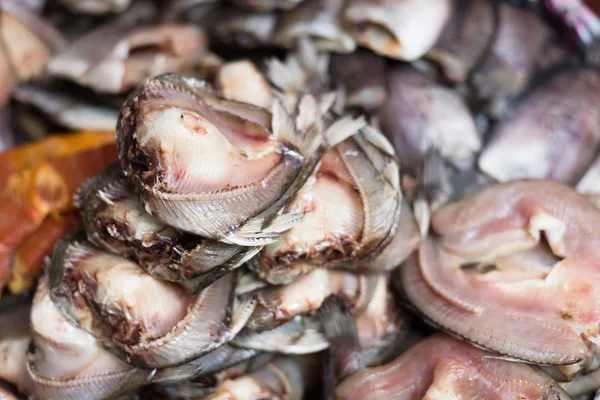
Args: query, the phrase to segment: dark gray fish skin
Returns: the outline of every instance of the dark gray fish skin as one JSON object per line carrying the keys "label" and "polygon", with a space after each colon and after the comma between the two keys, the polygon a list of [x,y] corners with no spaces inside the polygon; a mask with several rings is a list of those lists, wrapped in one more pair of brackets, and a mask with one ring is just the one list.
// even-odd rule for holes
{"label": "dark gray fish skin", "polygon": [[26,372],[26,355],[31,339],[31,330],[29,324],[29,318],[31,310],[31,301],[27,297],[4,297],[0,310],[0,399],[4,399],[1,385],[3,381],[9,383],[21,392],[26,393],[31,393],[33,386]]}
{"label": "dark gray fish skin", "polygon": [[13,96],[18,102],[31,106],[39,110],[55,123],[68,129],[75,130],[113,130],[116,125],[118,117],[118,109],[102,105],[89,103],[82,99],[74,96],[65,91],[61,91],[33,83],[22,84],[15,89]]}
{"label": "dark gray fish skin", "polygon": [[445,160],[462,169],[468,167],[474,156],[481,146],[481,139],[477,131],[473,116],[459,95],[450,89],[440,85],[411,67],[399,65],[389,67],[387,76],[388,97],[378,112],[383,132],[391,141],[395,148],[401,165],[409,173],[416,175],[423,164],[427,150],[431,147],[437,147]]}
{"label": "dark gray fish skin", "polygon": [[536,66],[536,62],[549,38],[548,30],[540,18],[534,13],[525,9],[501,2],[499,6],[499,19],[497,32],[488,55],[474,74],[472,80],[477,96],[482,100],[488,102],[487,108],[490,115],[499,119],[504,113],[509,100],[521,92],[529,80]]}
{"label": "dark gray fish skin", "polygon": [[82,185],[76,196],[76,204],[81,210],[88,239],[100,247],[138,262],[146,271],[156,278],[183,283],[191,292],[196,293],[224,275],[239,267],[247,259],[260,250],[260,248],[229,245],[184,233],[161,222],[147,213],[139,202],[136,193],[123,174],[118,163],[114,163]]}
{"label": "dark gray fish skin", "polygon": [[0,152],[8,150],[15,145],[15,132],[14,127],[12,121],[12,110],[10,106],[6,106],[0,110]]}
{"label": "dark gray fish skin", "polygon": [[211,11],[202,19],[205,23],[209,34],[212,38],[223,44],[249,49],[272,46],[275,28],[278,16],[275,12],[257,13],[239,9],[230,5],[222,4]]}
{"label": "dark gray fish skin", "polygon": [[129,7],[133,0],[58,0],[61,4],[72,12],[77,13],[96,15],[111,13],[117,13],[122,12]]}
{"label": "dark gray fish skin", "polygon": [[386,95],[386,62],[383,58],[365,50],[358,50],[350,54],[333,54],[331,58],[329,73],[333,82],[338,85],[343,87],[346,92],[346,107],[357,107],[366,110],[372,110],[377,108],[385,101]]}
{"label": "dark gray fish skin", "polygon": [[271,11],[279,9],[284,10],[292,9],[300,4],[306,0],[233,0],[234,3],[239,6],[254,11],[264,12]]}
{"label": "dark gray fish skin", "polygon": [[576,396],[589,396],[596,392],[596,390],[600,389],[600,370],[595,370],[584,375],[578,376],[573,380],[569,382],[564,382],[560,384],[563,388],[570,396],[580,398]]}
{"label": "dark gray fish skin", "polygon": [[364,367],[361,357],[361,350],[355,321],[349,308],[341,298],[333,295],[327,298],[317,313],[325,336],[330,343],[329,354],[333,363],[333,378],[335,382],[341,381]]}
{"label": "dark gray fish skin", "polygon": [[204,22],[204,17],[216,7],[221,1],[219,0],[169,0],[160,11],[160,20],[163,22],[196,22],[200,23]]}
{"label": "dark gray fish skin", "polygon": [[491,138],[479,157],[479,168],[489,176],[499,181],[505,181],[523,178],[547,178],[575,185],[580,180],[592,163],[600,144],[600,70],[592,68],[576,68],[555,72],[524,96],[521,101],[514,105],[503,120],[491,131]]}
{"label": "dark gray fish skin", "polygon": [[455,14],[452,21],[446,26],[434,48],[427,53],[425,57],[439,64],[446,78],[452,82],[461,83],[466,81],[473,69],[487,52],[492,42],[496,32],[497,16],[497,8],[494,0],[460,0],[455,2]]}

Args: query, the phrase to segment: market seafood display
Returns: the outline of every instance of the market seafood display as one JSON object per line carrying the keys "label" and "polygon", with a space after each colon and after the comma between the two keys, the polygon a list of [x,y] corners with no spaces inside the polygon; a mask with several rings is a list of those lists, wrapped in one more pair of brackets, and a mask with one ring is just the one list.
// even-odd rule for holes
{"label": "market seafood display", "polygon": [[582,0],[175,0],[9,0],[1,3],[0,64],[4,70],[0,114],[0,398],[40,399],[300,400],[305,399],[564,399],[591,400],[600,389],[599,329],[600,161],[599,69],[600,18]]}

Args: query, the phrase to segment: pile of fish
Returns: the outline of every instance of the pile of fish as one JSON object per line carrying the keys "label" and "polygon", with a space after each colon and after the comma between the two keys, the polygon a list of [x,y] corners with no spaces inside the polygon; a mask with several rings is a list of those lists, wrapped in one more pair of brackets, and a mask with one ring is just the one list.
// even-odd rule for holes
{"label": "pile of fish", "polygon": [[600,386],[600,18],[581,1],[435,0],[1,0],[0,5],[0,275],[0,399],[166,399],[175,400],[344,399],[593,399]]}

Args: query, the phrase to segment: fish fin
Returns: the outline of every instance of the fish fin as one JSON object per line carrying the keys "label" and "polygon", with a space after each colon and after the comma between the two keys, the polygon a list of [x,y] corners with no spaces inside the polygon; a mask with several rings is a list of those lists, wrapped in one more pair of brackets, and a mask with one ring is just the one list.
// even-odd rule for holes
{"label": "fish fin", "polygon": [[355,321],[347,304],[338,296],[332,295],[325,300],[317,313],[322,326],[323,333],[330,343],[330,356],[333,362],[336,380],[340,381],[357,371],[363,368],[361,357],[361,350]]}
{"label": "fish fin", "polygon": [[181,282],[187,291],[193,294],[196,294],[223,276],[237,269],[255,256],[264,247],[260,246],[249,247],[239,253],[221,265],[216,266],[204,273],[194,278]]}
{"label": "fish fin", "polygon": [[237,233],[230,234],[223,239],[223,243],[233,244],[241,246],[250,246],[248,247],[264,246],[275,242],[279,240],[280,234],[268,233],[257,232],[255,233],[250,233],[241,235]]}
{"label": "fish fin", "polygon": [[425,199],[430,205],[433,212],[449,199],[452,193],[452,188],[450,182],[449,171],[445,164],[441,154],[437,148],[430,147],[425,156],[423,167],[421,172],[420,183],[422,193]]}
{"label": "fish fin", "polygon": [[292,93],[297,95],[306,91],[308,85],[311,80],[322,76],[326,76],[329,64],[329,55],[318,52],[310,40],[304,38],[298,41],[297,51],[291,54],[283,61],[274,58],[267,62],[267,76],[271,83],[277,87],[284,93]]}
{"label": "fish fin", "polygon": [[338,101],[340,95],[341,95],[340,91],[336,92],[329,92],[322,95],[319,99],[319,111],[321,115],[325,115],[331,110],[332,110]]}
{"label": "fish fin", "polygon": [[328,127],[325,133],[325,138],[329,147],[333,147],[359,132],[367,125],[364,117],[354,118],[347,116],[337,120]]}
{"label": "fish fin", "polygon": [[245,327],[246,323],[252,314],[257,304],[257,300],[252,296],[245,296],[239,297],[235,296],[234,301],[233,308],[231,318],[231,325],[230,323],[228,338],[233,338]]}
{"label": "fish fin", "polygon": [[382,170],[383,175],[390,184],[395,191],[402,194],[401,184],[400,179],[400,169],[398,163],[394,161],[390,161]]}
{"label": "fish fin", "polygon": [[306,79],[306,75],[301,66],[296,58],[289,57],[284,62],[275,58],[267,61],[267,75],[270,82],[284,93],[292,93],[297,91],[304,83]]}
{"label": "fish fin", "polygon": [[267,222],[261,217],[251,219],[239,228],[237,232],[233,232],[224,238],[223,242],[245,246],[263,246],[277,241],[282,233],[290,229],[300,221],[304,214],[298,213],[288,213],[279,215]]}
{"label": "fish fin", "polygon": [[305,326],[304,320],[292,320],[278,327],[261,332],[255,332],[249,329],[245,329],[232,340],[232,344],[242,347],[252,348],[263,351],[273,352],[287,354],[309,354],[321,351],[327,348],[329,344],[326,339],[320,331],[314,327]]}
{"label": "fish fin", "polygon": [[[304,95],[297,103],[294,98],[286,96],[282,99],[276,99],[273,104],[272,109],[272,122],[273,132],[276,138],[293,146],[303,157],[308,157],[315,152],[318,147],[322,145],[323,139],[321,134],[323,122],[316,99],[310,95]],[[293,114],[289,110],[297,108]]]}
{"label": "fish fin", "polygon": [[289,103],[289,98],[284,98],[282,99],[275,99],[272,106],[272,128],[274,136],[279,139],[291,141],[294,130],[294,122],[291,117],[290,107]]}
{"label": "fish fin", "polygon": [[295,121],[296,129],[300,131],[307,131],[312,126],[319,121],[320,117],[320,111],[316,100],[313,96],[309,95],[304,95],[301,99],[298,106],[298,114]]}
{"label": "fish fin", "polygon": [[383,133],[372,124],[368,124],[370,125],[365,126],[362,131],[365,139],[369,142],[387,155],[395,159],[397,158],[396,153],[394,148],[387,138],[383,134]]}
{"label": "fish fin", "polygon": [[429,230],[431,209],[429,205],[423,196],[419,195],[415,200],[413,204],[413,214],[415,219],[417,223],[418,229],[421,237],[424,238]]}
{"label": "fish fin", "polygon": [[305,213],[284,213],[286,214],[281,214],[274,218],[268,225],[263,228],[263,232],[280,234],[290,229],[296,225],[303,217]]}
{"label": "fish fin", "polygon": [[74,205],[78,208],[81,209],[88,198],[101,189],[104,189],[109,186],[114,182],[120,181],[124,176],[121,170],[119,162],[113,162],[103,170],[97,174],[85,180],[78,188],[73,198]]}

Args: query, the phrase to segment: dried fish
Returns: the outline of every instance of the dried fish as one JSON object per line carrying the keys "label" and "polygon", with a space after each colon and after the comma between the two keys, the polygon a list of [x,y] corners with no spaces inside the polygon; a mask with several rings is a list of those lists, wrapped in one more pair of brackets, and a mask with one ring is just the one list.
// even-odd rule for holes
{"label": "dried fish", "polygon": [[412,399],[416,398],[431,399],[447,397],[460,398],[512,399],[516,398],[539,399],[571,399],[557,383],[528,365],[506,361],[443,334],[437,334],[422,341],[388,364],[360,371],[346,379],[336,390],[336,399],[372,398],[377,399]]}
{"label": "dried fish", "polygon": [[479,166],[482,171],[499,181],[505,181],[526,178],[548,178],[567,183],[576,184],[593,161],[600,143],[600,109],[597,105],[600,94],[600,71],[593,68],[577,68],[557,73],[533,90],[509,111],[507,115],[491,134],[491,138],[479,157]]}
{"label": "dried fish", "polygon": [[[26,357],[28,348],[31,341],[31,331],[29,325],[29,317],[31,309],[31,305],[29,300],[15,297],[16,301],[4,301],[0,310],[0,355],[0,381],[8,382],[16,387],[21,393],[31,393],[32,389],[32,383],[26,371]],[[0,391],[0,398],[5,399],[1,390]]]}
{"label": "dried fish", "polygon": [[334,294],[348,301],[353,306],[353,312],[358,313],[366,307],[371,299],[377,285],[377,275],[361,275],[349,272],[334,270],[318,269],[299,278],[293,282],[284,286],[275,286],[260,290],[254,295],[258,304],[247,324],[248,328],[257,331],[272,329],[294,319],[296,316],[308,314],[317,310],[328,296]]}
{"label": "dried fish", "polygon": [[426,318],[439,326],[480,346],[527,362],[551,365],[572,365],[572,373],[583,372],[592,366],[599,317],[594,306],[597,295],[595,266],[597,258],[596,245],[596,225],[600,225],[600,212],[568,186],[547,180],[531,180],[492,185],[454,204],[447,205],[432,215],[432,227],[437,236],[424,240],[416,255],[401,269],[402,287],[408,298]]}
{"label": "dried fish", "polygon": [[29,105],[39,110],[57,124],[71,130],[96,131],[113,131],[116,127],[118,115],[118,110],[108,106],[90,103],[80,98],[74,96],[65,91],[61,91],[34,84],[22,84],[15,89],[13,96],[14,99],[23,104]]}
{"label": "dried fish", "polygon": [[90,131],[86,132],[79,132],[71,134],[57,134],[39,141],[34,142],[23,145],[4,152],[0,153],[0,163],[4,166],[0,170],[0,188],[4,187],[8,178],[13,174],[19,172],[32,168],[39,163],[43,161],[49,161],[57,158],[64,157],[95,148],[99,148],[114,141],[114,132],[99,132]]}
{"label": "dried fish", "polygon": [[[27,237],[32,234],[40,227],[47,216],[52,214],[56,216],[63,212],[67,212],[73,208],[72,198],[79,184],[116,158],[116,149],[113,143],[99,148],[39,163],[33,168],[11,176],[6,182],[0,193],[0,204],[2,204],[0,223],[0,288],[4,288],[10,277],[10,269],[13,264],[13,258],[20,245],[27,246],[32,244],[25,243]],[[44,244],[38,250],[42,251],[48,248],[53,240],[52,236],[46,236]],[[30,272],[39,271],[35,266]],[[28,256],[40,257],[39,253]],[[16,282],[13,288],[20,289]],[[18,155],[19,151],[14,151],[13,156]],[[17,157],[18,162],[25,161]]]}
{"label": "dried fish", "polygon": [[350,0],[344,12],[344,18],[354,38],[358,44],[368,48],[379,54],[392,58],[410,61],[418,59],[430,50],[436,43],[446,25],[452,17],[453,9],[451,0]]}
{"label": "dried fish", "polygon": [[52,301],[47,276],[43,276],[40,282],[34,301],[31,319],[34,341],[28,357],[27,370],[35,385],[35,392],[39,398],[65,400],[110,398],[151,383],[161,383],[195,378],[214,373],[228,367],[256,356],[257,352],[252,350],[235,348],[225,345],[201,357],[179,366],[161,369],[146,369],[132,366],[124,362],[103,347],[96,338],[73,324]]}
{"label": "dried fish", "polygon": [[114,163],[80,187],[75,200],[82,213],[85,229],[89,240],[104,249],[135,261],[147,272],[155,278],[172,281],[181,282],[192,292],[197,292],[218,279],[225,274],[237,268],[258,252],[261,247],[242,247],[209,240],[182,232],[161,222],[147,213],[139,202],[133,188],[122,174],[119,163]]}
{"label": "dried fish", "polygon": [[359,263],[365,264],[384,250],[398,229],[402,200],[399,184],[399,170],[391,144],[375,128],[367,127],[358,134],[351,137],[334,147],[326,153],[319,167],[285,212],[304,215],[296,225],[282,235],[279,241],[266,246],[252,264],[262,278],[274,284],[288,283],[299,275],[319,266],[352,268]]}
{"label": "dried fish", "polygon": [[208,13],[202,20],[205,24],[209,35],[220,43],[236,47],[252,49],[255,48],[263,48],[272,45],[274,32],[277,22],[278,15],[274,12],[270,12],[258,13],[245,10],[226,4],[220,4],[218,7]]}
{"label": "dried fish", "polygon": [[329,72],[331,79],[344,88],[346,95],[346,107],[358,107],[368,111],[373,110],[380,106],[384,101],[387,95],[386,88],[386,63],[384,59],[364,50],[359,50],[349,54],[338,54],[332,55]]}
{"label": "dried fish", "polygon": [[301,38],[309,38],[316,48],[321,51],[330,51],[344,53],[349,53],[355,50],[356,44],[354,40],[343,24],[342,15],[346,0],[304,0],[299,6],[292,10],[282,13],[279,17],[273,40],[275,44],[293,49]]}
{"label": "dried fish", "polygon": [[19,82],[28,80],[41,74],[45,67],[48,59],[53,52],[60,50],[65,46],[64,40],[59,32],[52,26],[24,4],[16,0],[4,0],[2,4],[2,11],[0,15],[0,69],[1,73],[0,88],[0,105],[4,106],[12,92]]}
{"label": "dried fish", "polygon": [[277,213],[289,202],[313,171],[324,150],[324,140],[321,113],[313,96],[302,96],[297,106],[297,114],[291,116],[278,101],[271,112],[248,104],[225,100],[214,95],[202,82],[167,73],[147,82],[132,94],[121,112],[117,137],[123,170],[140,191],[146,210],[160,220],[172,226],[204,237],[242,246],[256,246],[274,241],[298,219],[298,215]]}
{"label": "dried fish", "polygon": [[444,159],[460,169],[467,168],[481,147],[481,140],[472,115],[457,93],[436,83],[413,68],[397,65],[388,71],[388,97],[379,111],[383,131],[393,144],[399,156],[400,164],[410,172],[415,173],[422,167],[428,149],[433,146],[440,151]]}
{"label": "dried fish", "polygon": [[77,39],[67,48],[53,57],[48,64],[48,71],[51,76],[69,79],[81,85],[89,87],[99,92],[117,94],[132,88],[147,79],[164,72],[180,71],[190,67],[199,61],[206,53],[207,40],[205,33],[193,24],[176,24],[148,25],[146,14],[136,12],[108,23]]}
{"label": "dried fish", "polygon": [[162,368],[188,362],[212,351],[229,341],[242,328],[254,309],[255,304],[253,300],[234,301],[235,274],[226,275],[196,295],[188,295],[183,288],[173,283],[157,280],[146,273],[136,264],[122,257],[104,252],[89,244],[66,239],[55,248],[49,271],[52,296],[58,307],[77,323],[80,328],[102,340],[106,347],[128,363],[143,367]]}
{"label": "dried fish", "polygon": [[453,82],[465,82],[474,68],[486,54],[496,34],[497,8],[494,0],[458,0],[455,6],[456,10],[452,20],[443,31],[435,47],[427,53],[426,57],[440,65],[446,78]]}
{"label": "dried fish", "polygon": [[315,381],[319,371],[318,359],[314,356],[305,356],[301,357],[280,357],[256,371],[238,378],[226,381],[217,387],[215,391],[203,399],[210,400],[250,400],[260,398],[279,398],[289,400],[301,400],[305,392],[305,388]]}
{"label": "dried fish", "polygon": [[499,26],[489,54],[473,76],[472,82],[479,98],[488,102],[488,113],[497,118],[503,115],[508,105],[508,101],[521,92],[529,80],[534,70],[536,62],[543,50],[549,35],[547,29],[541,20],[534,13],[502,2],[499,6]]}

